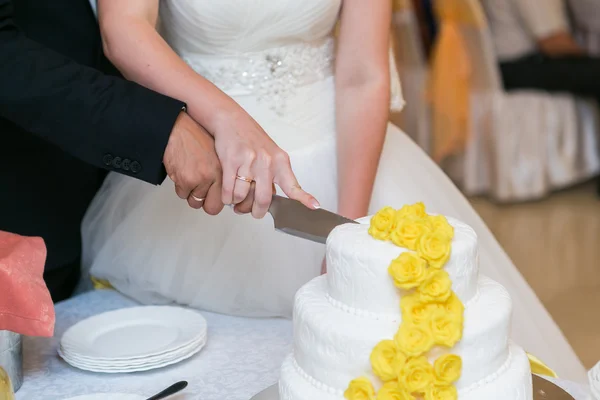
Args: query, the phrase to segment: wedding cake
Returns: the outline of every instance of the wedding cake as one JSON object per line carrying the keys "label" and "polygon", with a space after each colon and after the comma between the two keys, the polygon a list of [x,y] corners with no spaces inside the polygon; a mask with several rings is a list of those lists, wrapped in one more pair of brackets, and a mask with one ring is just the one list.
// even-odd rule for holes
{"label": "wedding cake", "polygon": [[407,400],[414,399],[437,400],[532,400],[531,371],[526,353],[508,339],[512,305],[508,292],[498,283],[478,273],[478,247],[476,234],[470,227],[456,220],[426,214],[424,204],[418,203],[398,210],[386,207],[371,218],[338,227],[330,235],[327,242],[327,274],[310,281],[296,295],[294,314],[294,350],[282,366],[279,388],[280,400]]}

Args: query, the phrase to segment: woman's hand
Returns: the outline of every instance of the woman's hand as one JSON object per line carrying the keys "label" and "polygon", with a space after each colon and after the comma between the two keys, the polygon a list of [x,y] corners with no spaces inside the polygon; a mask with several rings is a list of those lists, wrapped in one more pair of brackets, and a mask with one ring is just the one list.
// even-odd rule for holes
{"label": "woman's hand", "polygon": [[292,170],[288,154],[278,147],[257,122],[238,106],[237,108],[224,110],[213,118],[208,128],[214,136],[216,149],[223,169],[222,200],[223,204],[238,204],[248,197],[251,188],[251,184],[255,184],[252,214],[254,218],[263,218],[267,212],[272,199],[273,191],[272,187],[273,183],[279,186],[288,197],[299,201],[309,208],[315,209],[319,208],[319,203],[313,196],[302,190]]}

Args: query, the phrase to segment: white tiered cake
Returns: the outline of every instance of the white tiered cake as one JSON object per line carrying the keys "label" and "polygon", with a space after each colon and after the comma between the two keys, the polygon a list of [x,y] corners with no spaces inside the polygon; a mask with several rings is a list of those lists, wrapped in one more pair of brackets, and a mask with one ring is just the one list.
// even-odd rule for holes
{"label": "white tiered cake", "polygon": [[[389,264],[403,253],[418,253],[398,246],[386,237],[374,238],[369,228],[370,219],[336,228],[327,240],[327,275],[314,279],[297,293],[294,314],[294,352],[283,363],[279,387],[281,400],[335,400],[350,399],[381,400],[436,399],[482,400],[532,400],[531,371],[526,353],[508,339],[512,305],[509,295],[502,286],[478,273],[478,257],[477,236],[470,227],[456,220],[441,218],[452,232],[450,259],[434,268],[427,262],[427,274],[439,271],[450,278],[453,297],[446,301],[456,300],[453,311],[460,314],[460,331],[443,330],[453,324],[436,326],[436,335],[445,337],[445,342],[436,336],[434,345],[426,345],[428,338],[397,334],[401,325],[411,325],[403,315],[409,298],[423,294],[410,292],[426,278],[406,289],[406,281],[396,285]],[[415,360],[411,368],[407,366],[412,358],[424,360],[426,367],[419,369]],[[420,275],[414,268],[407,268],[408,274],[398,279]],[[410,355],[414,348],[404,351],[406,341],[418,348]],[[434,282],[431,291],[443,291],[443,287]],[[382,341],[387,342],[378,350],[374,350]],[[384,346],[394,347],[386,352]],[[444,317],[436,311],[440,321]]]}

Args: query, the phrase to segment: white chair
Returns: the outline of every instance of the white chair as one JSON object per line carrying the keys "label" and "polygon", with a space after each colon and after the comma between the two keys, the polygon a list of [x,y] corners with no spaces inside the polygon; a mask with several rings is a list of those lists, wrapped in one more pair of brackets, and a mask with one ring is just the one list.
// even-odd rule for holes
{"label": "white chair", "polygon": [[392,26],[392,42],[394,47],[395,59],[402,85],[402,91],[406,104],[401,113],[391,113],[391,120],[404,131],[427,152],[429,151],[430,131],[429,124],[430,120],[428,106],[425,96],[425,90],[427,79],[428,67],[415,11],[410,0],[395,0],[394,5],[394,10]]}
{"label": "white chair", "polygon": [[[449,8],[440,12],[441,26],[439,44],[444,44],[443,36],[448,32],[447,27],[451,25],[459,32],[462,47],[467,55],[470,66],[468,79],[469,91],[469,112],[467,124],[466,140],[462,146],[444,154],[442,165],[450,175],[468,195],[488,195],[499,202],[510,202],[540,199],[553,190],[561,189],[596,175],[600,168],[597,134],[599,126],[598,111],[595,103],[568,95],[558,95],[535,91],[504,91],[491,38],[480,3],[476,0],[445,0],[437,3]],[[444,130],[435,127],[436,116],[441,112],[434,102],[432,109],[434,123],[433,140],[439,140]],[[449,58],[433,64],[432,68],[442,68],[453,60]],[[433,52],[443,53],[439,46]],[[436,89],[434,84],[432,90],[435,99]],[[466,19],[464,13],[471,13]]]}
{"label": "white chair", "polygon": [[600,19],[597,17],[600,12],[600,1],[596,0],[567,0],[568,7],[571,13],[573,21],[572,28],[576,38],[580,43],[591,55],[600,56]]}

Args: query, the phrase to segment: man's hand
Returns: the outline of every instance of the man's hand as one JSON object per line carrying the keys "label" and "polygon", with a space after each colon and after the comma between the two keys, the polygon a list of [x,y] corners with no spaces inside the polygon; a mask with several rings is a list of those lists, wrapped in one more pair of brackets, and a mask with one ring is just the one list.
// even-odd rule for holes
{"label": "man's hand", "polygon": [[[243,201],[239,203],[234,206],[234,212],[241,215],[244,214],[249,214],[252,212],[253,206],[255,199],[256,183],[251,183],[249,192],[247,196]],[[272,195],[276,194],[276,188],[274,184],[272,184]]]}
{"label": "man's hand", "polygon": [[222,168],[216,153],[214,141],[211,135],[183,111],[177,119],[172,131],[164,154],[163,161],[168,175],[175,184],[176,193],[180,198],[185,199],[192,208],[198,209],[203,208],[209,215],[216,215],[222,211],[223,205],[221,193],[222,183]]}

